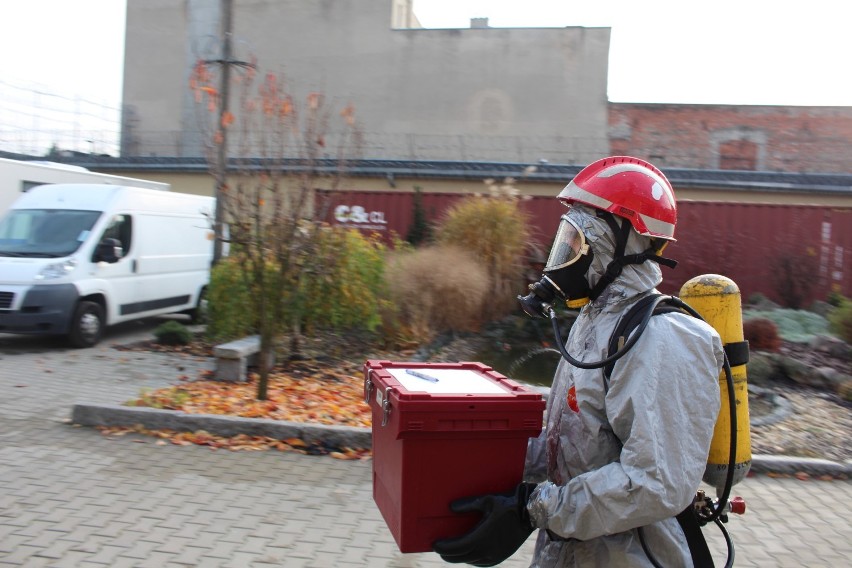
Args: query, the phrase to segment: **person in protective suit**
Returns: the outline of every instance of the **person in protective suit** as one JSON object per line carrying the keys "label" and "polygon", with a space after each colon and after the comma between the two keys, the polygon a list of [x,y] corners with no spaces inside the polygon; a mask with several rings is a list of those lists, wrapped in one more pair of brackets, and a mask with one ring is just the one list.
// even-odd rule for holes
{"label": "person in protective suit", "polygon": [[[450,507],[457,513],[481,511],[481,522],[465,536],[437,541],[433,548],[448,562],[492,567],[511,556],[535,529],[539,529],[532,567],[625,566],[693,566],[693,560],[684,533],[675,517],[690,506],[703,476],[720,402],[718,379],[724,356],[721,341],[715,329],[698,319],[677,311],[652,317],[637,343],[608,370],[579,368],[562,359],[557,367],[548,402],[545,428],[539,438],[531,439],[527,453],[524,482],[506,494],[474,496],[456,501]],[[655,293],[663,278],[658,264],[675,264],[660,255],[667,242],[673,241],[677,208],[671,184],[655,166],[632,157],[608,157],[585,167],[557,197],[569,208],[562,218],[541,283],[571,307],[583,305],[566,341],[566,352],[581,361],[599,361],[608,355],[612,333],[625,313],[642,299]]]}

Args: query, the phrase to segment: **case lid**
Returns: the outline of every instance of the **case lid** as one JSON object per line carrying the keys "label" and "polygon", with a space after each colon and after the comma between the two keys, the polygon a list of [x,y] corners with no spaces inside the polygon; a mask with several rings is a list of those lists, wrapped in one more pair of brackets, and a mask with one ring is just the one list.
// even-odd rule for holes
{"label": "case lid", "polygon": [[492,403],[500,405],[511,403],[513,407],[520,402],[531,403],[536,410],[544,405],[540,392],[532,391],[499,373],[489,366],[476,362],[446,363],[394,362],[383,360],[367,360],[364,366],[364,386],[365,402],[370,403],[372,398],[383,411],[382,425],[386,425],[391,409],[391,395],[401,403],[406,403],[413,409],[421,403],[430,404],[440,401],[446,404],[455,401],[470,402],[472,398],[481,403]]}
{"label": "case lid", "polygon": [[451,369],[423,367],[409,367],[405,368],[388,368],[388,372],[398,381],[401,387],[408,391],[421,391],[433,394],[511,394],[506,386],[477,370],[465,368]]}

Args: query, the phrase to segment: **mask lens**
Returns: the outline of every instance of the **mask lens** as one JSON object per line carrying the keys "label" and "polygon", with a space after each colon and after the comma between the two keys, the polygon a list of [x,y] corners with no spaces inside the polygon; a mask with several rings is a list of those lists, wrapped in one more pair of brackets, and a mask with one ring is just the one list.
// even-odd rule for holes
{"label": "mask lens", "polygon": [[575,262],[588,252],[588,246],[583,232],[570,220],[563,216],[558,229],[544,270],[545,272],[555,270],[569,265]]}

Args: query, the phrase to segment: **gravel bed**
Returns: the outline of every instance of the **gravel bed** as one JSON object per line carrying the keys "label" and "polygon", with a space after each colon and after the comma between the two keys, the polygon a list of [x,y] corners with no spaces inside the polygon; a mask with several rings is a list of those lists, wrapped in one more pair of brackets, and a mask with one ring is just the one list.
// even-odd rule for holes
{"label": "gravel bed", "polygon": [[[834,395],[811,389],[788,387],[776,387],[771,390],[778,396],[783,397],[789,404],[790,408],[786,418],[777,422],[751,427],[752,450],[754,454],[780,455],[826,459],[843,462],[852,459],[852,408]],[[750,396],[750,410],[753,416],[766,411],[761,407],[766,403],[761,401],[752,409],[752,402],[756,397]]]}

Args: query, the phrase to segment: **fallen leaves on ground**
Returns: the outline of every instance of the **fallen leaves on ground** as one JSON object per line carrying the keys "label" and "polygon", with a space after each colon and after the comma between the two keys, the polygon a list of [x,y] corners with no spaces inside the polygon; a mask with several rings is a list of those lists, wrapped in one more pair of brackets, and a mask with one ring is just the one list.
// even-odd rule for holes
{"label": "fallen leaves on ground", "polygon": [[[182,384],[142,393],[139,398],[126,402],[126,406],[140,406],[180,411],[193,414],[208,414],[370,428],[371,424],[371,409],[363,399],[363,380],[357,367],[331,368],[303,361],[289,363],[276,369],[269,377],[267,400],[256,400],[258,375],[251,373],[248,382],[240,383],[214,381],[205,376],[195,381],[181,375]],[[106,435],[121,435],[132,432],[155,436],[178,445],[196,444],[232,450],[258,450],[275,449],[315,455],[328,455],[341,459],[363,459],[370,456],[370,450],[346,448],[334,448],[292,439],[283,441],[265,437],[241,436],[225,438],[202,431],[192,433],[163,430],[152,431],[138,426],[127,428],[103,427],[99,429]]]}
{"label": "fallen leaves on ground", "polygon": [[350,448],[338,448],[319,443],[308,443],[298,438],[283,440],[262,436],[251,436],[242,434],[231,437],[218,436],[202,430],[194,432],[180,432],[173,430],[151,430],[139,425],[127,427],[109,427],[101,426],[97,428],[104,436],[115,438],[130,434],[141,434],[158,438],[157,445],[173,444],[181,446],[200,445],[209,447],[213,450],[224,449],[232,451],[264,451],[268,450],[289,451],[305,455],[327,455],[336,459],[351,460],[363,460],[371,458],[371,451],[366,449]]}
{"label": "fallen leaves on ground", "polygon": [[371,427],[370,407],[363,401],[363,380],[345,372],[323,369],[312,369],[304,365],[270,374],[267,400],[256,400],[258,375],[252,373],[247,383],[231,383],[205,379],[185,382],[179,385],[142,393],[139,399],[125,403],[129,406],[143,406],[181,411],[194,414],[213,414],[336,425],[363,427]]}

